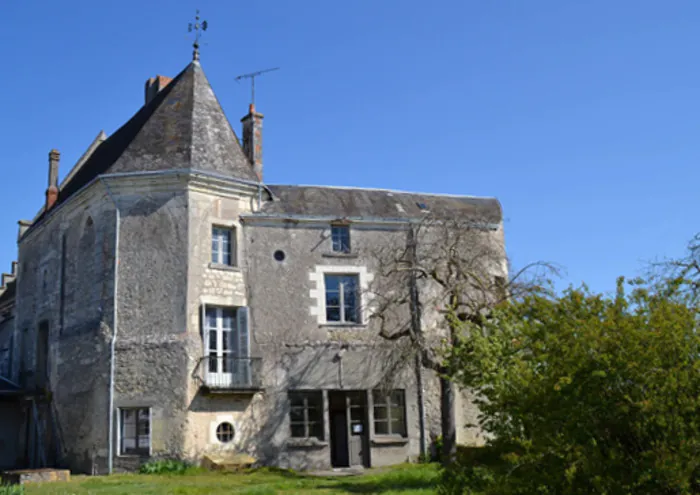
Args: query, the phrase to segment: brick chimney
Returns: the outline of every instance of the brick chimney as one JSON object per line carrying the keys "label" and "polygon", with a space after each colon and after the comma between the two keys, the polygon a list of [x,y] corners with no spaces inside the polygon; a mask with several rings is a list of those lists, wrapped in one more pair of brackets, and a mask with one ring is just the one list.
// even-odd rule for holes
{"label": "brick chimney", "polygon": [[263,114],[257,113],[252,102],[249,107],[249,113],[241,119],[243,126],[242,134],[243,142],[243,151],[249,159],[259,180],[262,181],[263,173],[262,136],[262,126]]}
{"label": "brick chimney", "polygon": [[48,186],[46,193],[45,211],[49,211],[57,201],[59,192],[58,185],[58,171],[60,158],[60,154],[58,150],[52,149],[49,153],[49,167]]}
{"label": "brick chimney", "polygon": [[170,78],[165,76],[157,75],[156,77],[148,79],[145,84],[145,104],[147,104],[164,88],[173,80]]}

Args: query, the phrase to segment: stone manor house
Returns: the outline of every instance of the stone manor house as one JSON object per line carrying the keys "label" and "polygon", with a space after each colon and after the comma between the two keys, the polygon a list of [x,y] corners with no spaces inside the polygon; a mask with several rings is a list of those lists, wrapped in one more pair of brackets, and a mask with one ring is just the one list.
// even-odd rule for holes
{"label": "stone manor house", "polygon": [[[394,389],[379,388],[383,359],[366,289],[376,276],[376,268],[364,249],[406,234],[406,224],[431,213],[488,219],[490,242],[503,247],[502,212],[497,199],[425,194],[343,187],[272,185],[263,182],[262,116],[252,104],[242,121],[242,142],[226,118],[197,58],[172,80],[161,75],[146,81],[144,105],[110,137],[101,132],[59,184],[59,151],[49,152],[46,198],[34,219],[19,221],[17,262],[2,277],[0,288],[0,468],[58,466],[89,474],[134,469],[147,459],[173,457],[197,460],[206,454],[247,453],[264,463],[297,469],[386,465],[416,459],[421,451],[421,427],[428,444],[440,434],[439,385],[433,372],[408,366],[394,381]],[[464,426],[474,414],[466,392],[457,396],[458,443],[479,442],[479,431]]]}

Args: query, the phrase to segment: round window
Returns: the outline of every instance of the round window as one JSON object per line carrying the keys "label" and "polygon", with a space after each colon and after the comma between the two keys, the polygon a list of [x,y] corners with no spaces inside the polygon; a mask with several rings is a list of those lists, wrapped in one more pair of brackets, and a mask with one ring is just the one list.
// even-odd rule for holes
{"label": "round window", "polygon": [[232,424],[228,422],[223,422],[218,425],[216,432],[216,435],[218,440],[223,443],[228,443],[232,441],[234,437],[235,433],[234,428]]}
{"label": "round window", "polygon": [[284,251],[280,250],[276,250],[278,251],[275,251],[274,256],[275,260],[282,262],[285,258],[285,254]]}

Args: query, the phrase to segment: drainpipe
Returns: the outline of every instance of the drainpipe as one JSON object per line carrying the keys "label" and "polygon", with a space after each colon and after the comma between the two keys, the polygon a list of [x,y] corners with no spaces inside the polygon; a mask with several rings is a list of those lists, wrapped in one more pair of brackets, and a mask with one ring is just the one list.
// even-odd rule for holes
{"label": "drainpipe", "polygon": [[427,452],[425,411],[424,400],[424,396],[423,377],[421,356],[416,354],[415,358],[416,378],[417,396],[419,419],[419,452],[422,460],[424,460]]}
{"label": "drainpipe", "polygon": [[114,392],[115,370],[115,346],[118,333],[118,300],[117,302],[119,275],[118,277],[119,254],[120,226],[120,210],[109,186],[101,175],[100,180],[105,187],[107,193],[115,208],[115,235],[114,258],[113,310],[113,329],[110,347],[110,366],[109,389],[109,421],[108,436],[108,474],[112,474],[113,470],[114,445]]}

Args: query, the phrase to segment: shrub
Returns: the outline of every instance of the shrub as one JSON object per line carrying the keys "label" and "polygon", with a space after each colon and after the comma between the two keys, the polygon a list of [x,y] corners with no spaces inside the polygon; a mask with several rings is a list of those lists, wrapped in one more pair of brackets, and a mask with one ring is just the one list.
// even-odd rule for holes
{"label": "shrub", "polygon": [[478,455],[462,456],[442,474],[441,493],[520,494],[585,494],[596,493],[685,494],[700,493],[700,332],[696,309],[671,296],[672,290],[654,294],[640,287],[627,296],[620,281],[617,295],[612,298],[572,289],[559,298],[531,297],[495,311],[493,318],[480,326],[470,323],[452,356],[460,371],[456,380],[479,391],[480,421],[489,436],[488,444]]}
{"label": "shrub", "polygon": [[150,461],[140,466],[139,473],[142,474],[183,474],[190,468],[189,464],[183,461],[171,459],[161,459],[163,460]]}
{"label": "shrub", "polygon": [[0,487],[0,495],[24,495],[25,491],[22,485],[15,484],[11,485],[7,484],[2,484]]}

